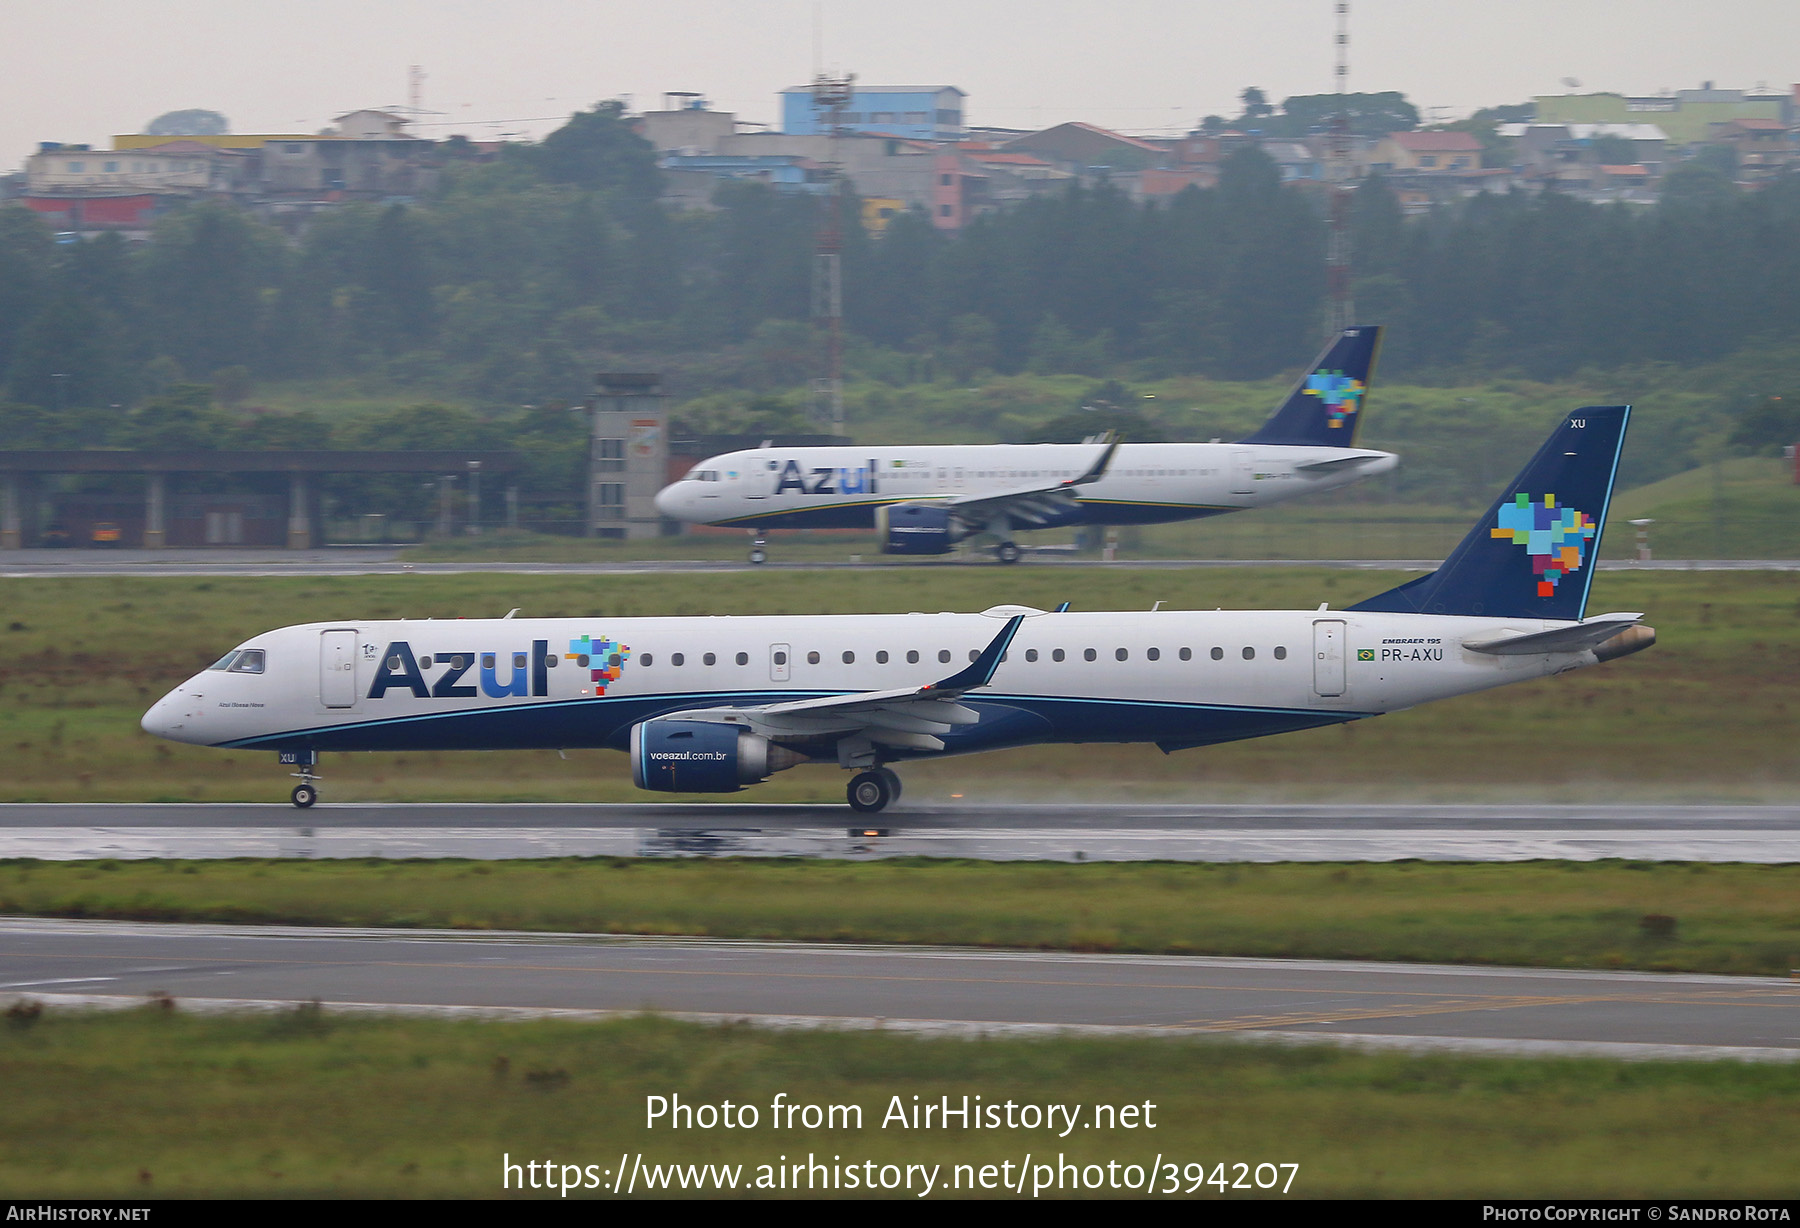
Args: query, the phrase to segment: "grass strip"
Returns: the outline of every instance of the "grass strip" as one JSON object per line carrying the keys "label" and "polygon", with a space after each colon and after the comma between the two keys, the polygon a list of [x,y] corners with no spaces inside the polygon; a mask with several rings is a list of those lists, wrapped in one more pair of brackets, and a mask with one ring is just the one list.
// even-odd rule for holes
{"label": "grass strip", "polygon": [[870,861],[570,859],[508,861],[295,860],[0,862],[0,914],[139,920],[691,935],[779,940],[949,944],[1035,949],[1405,961],[1783,975],[1800,963],[1800,866],[1629,862],[1265,864],[1163,863],[1003,863],[896,859]]}
{"label": "grass strip", "polygon": [[[178,1008],[99,1013],[14,1012],[0,1029],[0,1074],[9,1110],[0,1121],[0,1197],[502,1197],[502,1159],[591,1166],[608,1181],[622,1154],[650,1164],[742,1165],[745,1185],[781,1162],[939,1166],[939,1196],[959,1165],[1045,1163],[1152,1165],[1157,1154],[1176,1165],[1184,1194],[1196,1172],[1237,1180],[1236,1164],[1298,1163],[1290,1197],[1794,1197],[1800,1184],[1792,1158],[1800,1144],[1800,1066],[1364,1054],[1329,1048],[1274,1048],[1214,1039],[1054,1038],[948,1039],[852,1032],[784,1033],[638,1017],[610,1022],[470,1022],[338,1016],[304,1005],[272,1016],[186,1016]],[[1151,1105],[1152,1127],[945,1129],[882,1125],[895,1097],[906,1107],[968,1096],[988,1105],[1082,1105]],[[758,1108],[755,1128],[674,1129],[646,1126],[648,1096]],[[834,1128],[770,1128],[776,1093],[799,1105],[860,1107],[862,1124],[841,1113]],[[1192,1197],[1254,1196],[1201,1183]],[[513,1197],[560,1198],[555,1191],[512,1190]]]}

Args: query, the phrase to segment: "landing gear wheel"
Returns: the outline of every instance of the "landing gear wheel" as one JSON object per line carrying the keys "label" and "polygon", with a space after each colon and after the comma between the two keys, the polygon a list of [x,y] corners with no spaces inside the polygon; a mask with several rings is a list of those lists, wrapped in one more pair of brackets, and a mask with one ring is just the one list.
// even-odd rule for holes
{"label": "landing gear wheel", "polygon": [[895,791],[890,780],[891,774],[877,770],[861,772],[851,780],[847,790],[847,798],[852,809],[862,813],[875,813],[884,809],[893,799]]}
{"label": "landing gear wheel", "polygon": [[767,556],[766,551],[760,548],[753,548],[749,553],[749,562],[755,565],[760,565],[766,562]]}
{"label": "landing gear wheel", "polygon": [[1022,554],[1021,550],[1014,542],[1001,542],[995,549],[995,556],[1000,563],[1008,565],[1015,564],[1020,560]]}
{"label": "landing gear wheel", "polygon": [[292,791],[291,796],[292,805],[302,809],[311,808],[318,799],[317,789],[312,785],[304,783],[296,786]]}
{"label": "landing gear wheel", "polygon": [[903,789],[902,781],[895,772],[885,767],[881,767],[874,770],[885,778],[890,788],[889,804],[897,803],[901,797]]}

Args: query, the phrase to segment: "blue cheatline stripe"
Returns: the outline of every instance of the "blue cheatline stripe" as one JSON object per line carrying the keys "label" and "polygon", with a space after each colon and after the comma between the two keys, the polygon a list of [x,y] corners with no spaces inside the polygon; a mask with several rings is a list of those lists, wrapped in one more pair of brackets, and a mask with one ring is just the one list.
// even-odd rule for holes
{"label": "blue cheatline stripe", "polygon": [[[840,518],[847,513],[903,504],[949,505],[951,500],[960,496],[952,494],[939,494],[763,511],[699,522],[714,527],[755,526],[780,527],[781,522],[797,522],[804,518]],[[1074,503],[1085,506],[1129,508],[1188,513],[1221,513],[1243,510],[1237,506],[1150,500],[1135,500],[1074,495]],[[1035,527],[1064,527],[1060,525],[1022,526],[1027,529]],[[861,527],[854,524],[839,527]]]}
{"label": "blue cheatline stripe", "polygon": [[[537,704],[455,710],[286,730],[213,745],[231,749],[268,749],[346,733],[514,714],[583,707],[616,707],[631,703],[647,709],[640,719],[653,719],[658,711],[704,704],[745,705],[859,694],[855,691],[786,692],[735,692],[683,693],[620,697],[594,697]],[[1125,715],[1134,712],[1211,712],[1261,716],[1355,720],[1379,714],[1372,711],[1197,703],[1184,701],[1107,699],[1094,697],[984,693],[964,696],[962,703],[1012,705],[1041,716],[1040,706],[1081,705]]]}
{"label": "blue cheatline stripe", "polygon": [[1599,561],[1601,544],[1604,536],[1613,495],[1617,469],[1622,452],[1632,406],[1626,404],[1619,427],[1614,455],[1605,488],[1605,495],[1599,519],[1599,525],[1590,555],[1580,601],[1575,612],[1576,621],[1584,619],[1592,583]]}

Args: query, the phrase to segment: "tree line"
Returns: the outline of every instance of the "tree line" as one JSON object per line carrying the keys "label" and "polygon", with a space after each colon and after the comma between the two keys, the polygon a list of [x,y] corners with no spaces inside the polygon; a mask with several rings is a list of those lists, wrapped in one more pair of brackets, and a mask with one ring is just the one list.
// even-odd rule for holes
{"label": "tree line", "polygon": [[[821,201],[743,182],[721,185],[712,212],[671,213],[660,206],[654,151],[631,132],[616,104],[602,104],[536,144],[511,146],[496,163],[452,157],[437,194],[416,204],[348,205],[320,214],[295,238],[229,205],[196,202],[159,219],[151,242],[133,250],[115,235],[61,244],[32,212],[0,207],[0,398],[65,418],[79,410],[141,407],[182,383],[344,377],[376,379],[499,409],[580,399],[600,366],[663,369],[678,393],[797,388],[819,372],[807,325],[811,260]],[[893,218],[879,237],[850,225],[842,257],[852,373],[899,384],[1025,371],[1142,379],[1192,372],[1231,380],[1265,378],[1303,363],[1322,343],[1326,225],[1319,195],[1284,184],[1270,159],[1249,148],[1227,160],[1217,186],[1142,205],[1112,185],[1079,186],[980,217],[952,237],[918,211]],[[1673,175],[1658,207],[1593,206],[1557,193],[1480,195],[1411,218],[1379,177],[1358,188],[1352,220],[1358,318],[1390,326],[1383,373],[1423,379],[1508,376],[1548,379],[1654,364],[1694,365],[1800,333],[1800,178],[1741,195],[1716,168],[1698,164]]]}

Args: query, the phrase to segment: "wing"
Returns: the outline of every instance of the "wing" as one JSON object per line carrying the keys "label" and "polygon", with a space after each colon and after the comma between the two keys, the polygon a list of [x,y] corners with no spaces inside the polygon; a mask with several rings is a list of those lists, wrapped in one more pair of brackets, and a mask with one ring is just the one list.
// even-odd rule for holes
{"label": "wing", "polygon": [[1048,484],[1025,486],[995,493],[952,497],[941,501],[958,519],[978,525],[1004,514],[1016,523],[1042,525],[1072,508],[1079,487],[1096,482],[1103,477],[1115,454],[1120,441],[1115,433],[1107,438],[1104,449],[1087,471],[1077,477]]}
{"label": "wing", "polygon": [[770,739],[785,742],[829,741],[859,736],[872,743],[891,747],[927,750],[944,750],[941,736],[957,726],[978,723],[981,713],[957,702],[964,693],[987,685],[1026,615],[1013,615],[994,639],[965,669],[939,681],[921,686],[735,708],[719,707],[664,714],[664,719],[690,720],[741,726]]}

